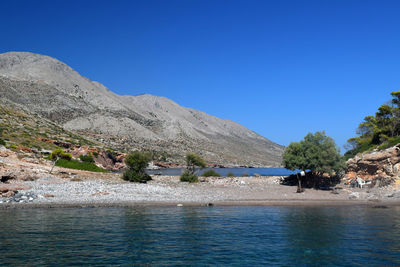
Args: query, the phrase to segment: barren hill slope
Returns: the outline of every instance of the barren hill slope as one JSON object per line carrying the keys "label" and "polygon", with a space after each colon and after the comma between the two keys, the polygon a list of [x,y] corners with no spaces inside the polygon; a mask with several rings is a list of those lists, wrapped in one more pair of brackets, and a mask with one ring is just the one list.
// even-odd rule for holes
{"label": "barren hill slope", "polygon": [[202,154],[208,161],[223,164],[252,165],[257,166],[280,166],[283,147],[278,145],[235,122],[221,119],[193,109],[182,107],[168,98],[149,95],[127,96],[115,94],[100,83],[92,81],[84,77],[65,64],[51,57],[25,52],[12,52],[0,54],[0,95],[32,112],[37,113],[60,124],[68,130],[72,130],[98,140],[118,149],[148,149],[158,151],[167,151],[173,160],[182,160],[186,152],[196,152]]}

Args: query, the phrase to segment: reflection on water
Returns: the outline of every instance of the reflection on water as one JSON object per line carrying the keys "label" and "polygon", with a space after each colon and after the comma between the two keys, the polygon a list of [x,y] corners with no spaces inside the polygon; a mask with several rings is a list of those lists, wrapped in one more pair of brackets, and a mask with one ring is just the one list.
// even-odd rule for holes
{"label": "reflection on water", "polygon": [[280,265],[363,266],[400,265],[400,208],[376,209],[369,207],[140,207],[136,208],[43,209],[23,210],[0,210],[1,221],[0,228],[0,262],[4,265],[28,266],[37,265],[156,265],[220,265],[241,266],[254,265]]}

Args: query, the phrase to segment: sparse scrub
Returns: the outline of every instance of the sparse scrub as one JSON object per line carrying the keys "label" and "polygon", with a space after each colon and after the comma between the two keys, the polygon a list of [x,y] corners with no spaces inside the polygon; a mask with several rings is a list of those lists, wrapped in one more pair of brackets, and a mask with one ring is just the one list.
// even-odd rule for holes
{"label": "sparse scrub", "polygon": [[214,170],[209,170],[205,171],[202,175],[202,176],[207,177],[220,177],[221,175],[217,172]]}
{"label": "sparse scrub", "polygon": [[126,157],[125,162],[128,167],[128,168],[124,173],[122,177],[123,180],[134,182],[140,182],[145,183],[150,180],[151,180],[151,178],[145,171],[145,169],[150,161],[151,161],[151,156],[147,153],[142,152],[138,151],[134,151],[136,152],[131,153]]}
{"label": "sparse scrub", "polygon": [[227,177],[235,177],[235,175],[231,172],[230,171],[227,175]]}
{"label": "sparse scrub", "polygon": [[198,178],[195,174],[195,169],[196,167],[205,168],[206,164],[204,160],[198,155],[193,153],[188,153],[186,156],[186,169],[180,178],[180,181],[193,183],[194,182],[198,182]]}
{"label": "sparse scrub", "polygon": [[249,174],[248,173],[244,173],[240,176],[245,177],[249,177]]}

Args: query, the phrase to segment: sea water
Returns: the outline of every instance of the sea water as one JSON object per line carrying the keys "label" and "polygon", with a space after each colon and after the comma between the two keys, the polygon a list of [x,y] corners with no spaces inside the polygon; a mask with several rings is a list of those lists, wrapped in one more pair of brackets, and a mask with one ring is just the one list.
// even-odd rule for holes
{"label": "sea water", "polygon": [[[296,172],[283,168],[206,168],[204,169],[197,169],[195,174],[199,175],[208,170],[213,170],[223,176],[227,176],[230,172],[235,176],[241,176],[245,175],[252,176],[258,174],[264,176],[288,176],[296,173]],[[161,175],[178,176],[182,174],[183,170],[182,168],[165,168],[167,169],[162,169],[146,170],[147,173],[151,175],[157,174]]]}
{"label": "sea water", "polygon": [[126,208],[77,208],[0,210],[0,265],[5,266],[134,266],[304,266],[400,266],[400,207],[363,207],[359,206],[321,207],[297,207],[235,206],[215,207],[148,207]]}

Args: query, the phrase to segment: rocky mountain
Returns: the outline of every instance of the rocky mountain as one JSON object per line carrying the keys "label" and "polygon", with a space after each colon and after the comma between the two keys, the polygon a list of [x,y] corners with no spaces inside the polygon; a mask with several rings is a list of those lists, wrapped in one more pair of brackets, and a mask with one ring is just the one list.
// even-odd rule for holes
{"label": "rocky mountain", "polygon": [[200,153],[210,162],[222,164],[263,166],[281,166],[281,157],[284,147],[280,146],[235,122],[218,118],[193,109],[182,107],[168,98],[149,95],[142,95],[132,96],[115,94],[103,85],[84,77],[65,64],[53,58],[42,55],[24,52],[0,53],[0,96],[29,111],[51,120],[69,130],[73,131],[117,149],[129,150],[136,149],[144,149],[167,152],[169,160],[181,161],[186,152],[193,152]]}

